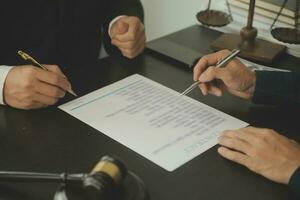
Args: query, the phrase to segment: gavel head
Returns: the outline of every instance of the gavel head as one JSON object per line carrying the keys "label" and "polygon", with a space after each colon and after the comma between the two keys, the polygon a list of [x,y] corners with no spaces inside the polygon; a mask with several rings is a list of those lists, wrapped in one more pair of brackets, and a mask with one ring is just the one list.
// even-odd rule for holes
{"label": "gavel head", "polygon": [[89,199],[94,200],[110,200],[114,198],[114,195],[117,189],[121,184],[127,173],[127,170],[125,166],[122,162],[118,160],[108,156],[104,156],[97,164],[91,172],[91,173],[84,178],[83,182],[83,186],[87,194]]}

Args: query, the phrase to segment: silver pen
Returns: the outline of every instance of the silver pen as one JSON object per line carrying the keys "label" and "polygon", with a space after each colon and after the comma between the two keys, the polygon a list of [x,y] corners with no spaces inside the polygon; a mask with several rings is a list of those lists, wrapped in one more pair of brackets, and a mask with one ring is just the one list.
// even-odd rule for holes
{"label": "silver pen", "polygon": [[[223,67],[230,61],[237,56],[240,52],[240,50],[236,49],[234,49],[228,56],[218,62],[216,68],[220,68]],[[182,91],[181,96],[183,96],[187,94],[197,87],[200,83],[199,80],[195,82],[183,92]]]}

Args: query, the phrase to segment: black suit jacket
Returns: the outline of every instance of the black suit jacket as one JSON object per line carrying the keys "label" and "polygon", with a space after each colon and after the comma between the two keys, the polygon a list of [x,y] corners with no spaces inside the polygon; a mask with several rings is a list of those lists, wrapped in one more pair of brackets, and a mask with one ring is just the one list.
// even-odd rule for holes
{"label": "black suit jacket", "polygon": [[289,72],[265,71],[256,71],[256,86],[253,99],[254,103],[271,104],[275,105],[282,104],[300,104],[300,73]]}
{"label": "black suit jacket", "polygon": [[[253,99],[254,103],[271,104],[289,104],[300,105],[300,74],[293,72],[276,72],[260,71],[256,71],[256,86]],[[293,195],[292,199],[300,199],[300,166],[294,173],[290,179],[289,186]]]}
{"label": "black suit jacket", "polygon": [[24,63],[16,53],[19,49],[27,52],[37,59],[42,63],[53,64],[68,65],[72,63],[78,64],[93,60],[98,58],[101,43],[103,42],[107,51],[114,56],[121,56],[120,52],[110,44],[110,38],[107,33],[109,24],[114,18],[120,15],[125,15],[136,16],[143,20],[143,11],[142,6],[139,0],[38,0],[28,0],[24,1],[16,0],[0,1],[0,22],[1,26],[0,37],[0,65],[19,65]]}

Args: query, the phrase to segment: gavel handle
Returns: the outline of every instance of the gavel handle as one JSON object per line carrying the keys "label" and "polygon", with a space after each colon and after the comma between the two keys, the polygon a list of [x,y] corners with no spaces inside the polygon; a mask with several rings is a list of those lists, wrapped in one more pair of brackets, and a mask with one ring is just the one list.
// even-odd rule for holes
{"label": "gavel handle", "polygon": [[6,171],[0,171],[0,182],[5,181],[12,181],[37,182],[81,182],[82,180],[86,175],[84,174],[68,174],[64,173],[60,174],[56,173],[44,173],[28,172],[24,172]]}

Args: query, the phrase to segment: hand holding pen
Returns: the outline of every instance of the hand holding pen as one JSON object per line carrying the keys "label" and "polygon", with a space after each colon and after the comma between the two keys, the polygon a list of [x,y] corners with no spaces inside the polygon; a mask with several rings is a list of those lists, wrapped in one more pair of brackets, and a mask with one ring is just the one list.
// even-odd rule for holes
{"label": "hand holding pen", "polygon": [[[219,60],[216,64],[215,68],[221,68],[225,67],[225,65],[238,55],[240,52],[240,50],[235,49],[231,52],[225,57]],[[194,89],[201,83],[200,80],[195,80],[195,82],[183,92],[182,91],[181,95],[185,95],[192,91]],[[209,56],[204,56],[204,58],[208,57]],[[203,60],[204,59],[200,59],[200,61],[199,62]],[[196,68],[196,67],[198,64],[194,67]]]}
{"label": "hand holding pen", "polygon": [[[52,71],[46,67],[48,66],[43,65],[38,62],[33,58],[24,52],[22,51],[18,51],[18,53],[24,60],[28,61],[33,65],[37,67],[41,67],[40,68],[45,70],[48,71]],[[66,90],[66,91],[73,95],[73,96],[77,96],[77,94],[73,91],[71,87]],[[58,74],[62,75],[62,77],[67,79],[65,75],[59,70],[58,69]]]}
{"label": "hand holding pen", "polygon": [[33,65],[26,65],[14,67],[10,69],[7,75],[4,86],[3,97],[4,102],[10,106],[21,109],[33,109],[47,107],[47,106],[55,104],[59,99],[64,97],[66,92],[71,90],[71,85],[70,83],[57,65],[41,65],[47,68],[46,70],[36,67],[32,64]]}
{"label": "hand holding pen", "polygon": [[[254,91],[256,82],[256,77],[255,72],[250,70],[243,64],[237,59],[231,59],[222,66],[224,67],[214,67],[217,65],[222,63],[219,62],[226,59],[224,58],[228,58],[228,55],[232,55],[233,51],[224,50],[218,52],[207,55],[202,57],[197,64],[194,69],[194,81],[199,81],[198,84],[203,94],[204,95],[211,94],[217,96],[222,96],[225,90],[232,94],[242,98],[249,99],[253,96]],[[214,80],[220,80],[217,85],[214,84]]]}

